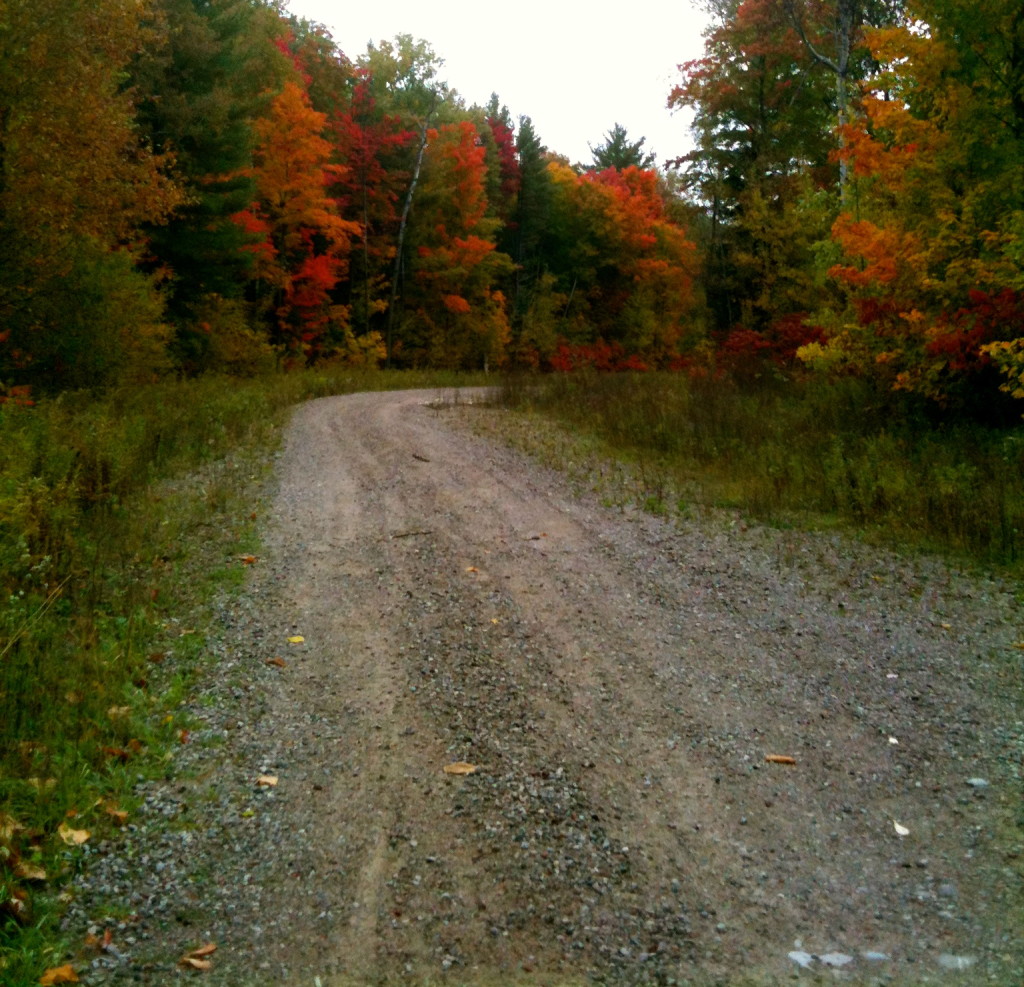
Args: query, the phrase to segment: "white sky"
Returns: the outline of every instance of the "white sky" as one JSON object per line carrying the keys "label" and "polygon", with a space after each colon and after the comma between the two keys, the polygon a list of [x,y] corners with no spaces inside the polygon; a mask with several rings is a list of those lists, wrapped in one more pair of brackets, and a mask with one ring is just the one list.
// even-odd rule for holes
{"label": "white sky", "polygon": [[688,116],[670,114],[665,105],[669,91],[678,78],[677,64],[701,55],[705,16],[688,0],[647,0],[634,7],[628,0],[601,4],[540,0],[513,0],[500,5],[460,0],[367,0],[349,5],[336,0],[288,0],[290,12],[328,27],[337,45],[353,60],[365,52],[368,41],[390,40],[402,32],[427,41],[445,63],[439,75],[470,104],[486,104],[493,90],[517,122],[519,115],[530,116],[543,144],[573,161],[591,162],[588,144],[599,145],[616,122],[625,126],[632,142],[645,136],[644,150],[656,153],[659,164],[690,149]]}

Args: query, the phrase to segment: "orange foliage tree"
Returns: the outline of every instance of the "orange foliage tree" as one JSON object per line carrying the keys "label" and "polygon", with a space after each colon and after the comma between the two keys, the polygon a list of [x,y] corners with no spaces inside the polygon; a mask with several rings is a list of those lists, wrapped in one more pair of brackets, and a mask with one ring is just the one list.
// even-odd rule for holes
{"label": "orange foliage tree", "polygon": [[1020,181],[1020,163],[1024,158],[1024,108],[1018,83],[1024,76],[1013,4],[1001,1],[980,8],[953,0],[925,0],[914,7],[918,19],[903,26],[868,32],[868,42],[882,72],[864,88],[861,116],[845,128],[843,153],[851,165],[858,209],[838,216],[832,234],[843,255],[829,272],[843,291],[848,306],[824,345],[811,344],[800,354],[812,364],[838,366],[877,378],[885,386],[918,393],[940,404],[988,414],[998,398],[996,365],[1002,364],[1013,391],[1015,340],[1024,337],[1024,248],[1024,189]]}
{"label": "orange foliage tree", "polygon": [[251,172],[259,196],[251,207],[236,215],[236,221],[254,237],[247,249],[254,255],[253,276],[258,294],[269,303],[273,324],[272,338],[289,353],[309,361],[337,349],[350,331],[348,307],[334,303],[331,293],[346,274],[352,238],[360,233],[359,223],[343,219],[327,188],[345,173],[344,167],[332,162],[334,147],[324,136],[327,116],[313,109],[306,93],[295,81],[288,81],[271,102],[268,115],[254,125],[258,140]]}
{"label": "orange foliage tree", "polygon": [[409,264],[411,279],[406,291],[402,336],[403,358],[440,365],[468,367],[497,366],[504,362],[509,335],[505,296],[497,286],[511,271],[511,260],[495,250],[496,221],[487,215],[486,178],[486,152],[473,123],[465,120],[429,131],[421,185],[416,199],[410,237],[414,247]]}

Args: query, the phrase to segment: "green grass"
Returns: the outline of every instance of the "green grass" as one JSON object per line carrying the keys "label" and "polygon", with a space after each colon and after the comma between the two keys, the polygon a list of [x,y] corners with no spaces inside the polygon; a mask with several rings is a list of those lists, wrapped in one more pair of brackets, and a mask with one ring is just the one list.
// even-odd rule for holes
{"label": "green grass", "polygon": [[[510,381],[505,394],[507,404],[563,424],[579,448],[600,446],[600,454],[619,461],[630,472],[633,503],[656,513],[689,513],[694,505],[727,508],[778,524],[845,527],[880,542],[938,551],[985,564],[1018,570],[1024,545],[1024,427],[1000,430],[941,418],[900,395],[877,394],[861,381],[766,381],[742,387],[727,380],[694,380],[670,374],[609,375],[577,374]],[[571,460],[572,453],[563,449],[558,457]]]}
{"label": "green grass", "polygon": [[[252,498],[288,408],[301,400],[338,393],[414,387],[444,388],[485,381],[452,374],[358,372],[323,369],[251,380],[209,378],[112,391],[104,395],[66,394],[31,408],[0,404],[0,982],[34,984],[44,969],[63,962],[64,946],[55,932],[63,892],[80,863],[80,850],[66,845],[57,832],[62,824],[91,833],[90,843],[114,833],[118,822],[109,810],[132,812],[132,789],[139,777],[164,774],[166,754],[185,727],[176,706],[204,661],[203,610],[216,595],[244,585],[243,554],[257,554],[260,507]],[[148,682],[160,675],[159,696]]]}

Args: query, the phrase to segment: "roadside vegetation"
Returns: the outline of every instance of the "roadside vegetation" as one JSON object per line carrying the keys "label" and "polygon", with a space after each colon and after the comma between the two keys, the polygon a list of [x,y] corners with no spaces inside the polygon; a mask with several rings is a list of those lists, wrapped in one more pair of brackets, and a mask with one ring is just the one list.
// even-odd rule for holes
{"label": "roadside vegetation", "polygon": [[330,368],[245,381],[218,377],[113,390],[99,397],[71,392],[31,407],[0,403],[0,981],[6,984],[34,984],[61,951],[56,925],[65,892],[86,850],[132,822],[133,787],[139,778],[162,773],[173,745],[188,742],[189,723],[182,721],[178,703],[188,695],[204,657],[203,615],[219,593],[242,585],[247,565],[257,562],[262,505],[254,501],[288,407],[301,400],[351,391],[475,383],[475,379],[453,374],[355,372]]}
{"label": "roadside vegetation", "polygon": [[857,378],[825,384],[818,378],[786,379],[770,374],[758,381],[665,374],[607,374],[587,373],[508,378],[503,402],[537,420],[552,420],[566,426],[553,456],[550,432],[542,427],[523,429],[519,442],[557,465],[604,457],[620,461],[629,472],[628,497],[651,512],[686,515],[702,507],[734,508],[747,516],[785,525],[843,528],[880,543],[936,551],[979,564],[1019,573],[1024,544],[1024,429],[987,427],[952,417],[946,419],[911,396],[880,390]]}

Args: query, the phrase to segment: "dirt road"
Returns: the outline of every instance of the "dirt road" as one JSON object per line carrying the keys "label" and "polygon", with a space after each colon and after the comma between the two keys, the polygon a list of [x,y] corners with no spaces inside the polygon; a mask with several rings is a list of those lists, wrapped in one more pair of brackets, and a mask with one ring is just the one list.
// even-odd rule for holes
{"label": "dirt road", "polygon": [[[407,392],[320,400],[298,408],[287,435],[263,558],[245,598],[225,609],[219,675],[191,704],[201,723],[181,777],[148,793],[151,815],[181,823],[97,861],[90,893],[124,891],[136,915],[120,963],[97,964],[96,977],[164,983],[184,949],[210,939],[220,945],[206,983],[323,985],[386,983],[789,983],[794,973],[804,982],[1018,984],[1024,972],[1021,799],[1021,612],[1010,585],[958,573],[933,560],[905,560],[831,536],[748,526],[723,513],[678,523],[572,496],[562,477],[470,429],[473,419],[502,412],[438,407],[437,393]],[[444,772],[455,761],[475,766],[472,775]],[[259,774],[276,776],[277,786],[255,786]]]}

